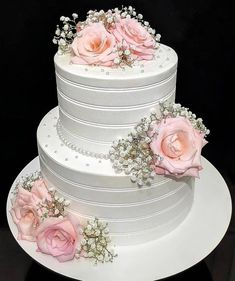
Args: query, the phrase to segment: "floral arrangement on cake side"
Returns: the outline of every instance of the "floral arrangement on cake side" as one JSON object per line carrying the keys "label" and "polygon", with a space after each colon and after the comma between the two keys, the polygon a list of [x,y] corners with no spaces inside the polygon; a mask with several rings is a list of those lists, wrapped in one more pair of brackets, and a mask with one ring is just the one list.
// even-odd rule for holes
{"label": "floral arrangement on cake side", "polygon": [[37,251],[54,257],[60,262],[65,262],[70,260],[84,258],[90,259],[96,264],[99,262],[112,262],[117,255],[114,252],[109,234],[108,224],[96,218],[89,220],[83,226],[79,221],[77,217],[66,212],[66,208],[69,206],[70,202],[62,197],[58,197],[53,187],[48,189],[39,172],[35,172],[19,181],[16,185],[12,202],[12,207],[10,211],[13,221],[17,227],[18,231],[18,239],[36,243],[37,245]]}
{"label": "floral arrangement on cake side", "polygon": [[58,45],[58,53],[63,54],[68,52],[71,53],[71,62],[75,64],[105,66],[122,66],[126,65],[131,66],[137,60],[152,60],[156,49],[158,48],[161,35],[156,33],[155,29],[151,28],[148,21],[144,21],[142,14],[137,14],[135,8],[130,6],[126,7],[111,9],[105,12],[104,10],[92,10],[88,11],[85,21],[79,21],[76,13],[72,14],[72,18],[62,16],[60,20],[62,24],[57,26],[53,40],[53,43]]}
{"label": "floral arrangement on cake side", "polygon": [[109,157],[113,164],[113,167],[117,173],[123,172],[127,175],[130,175],[131,182],[136,182],[138,186],[151,185],[155,175],[164,175],[179,178],[185,176],[199,177],[199,172],[202,168],[201,163],[201,151],[203,147],[207,142],[205,138],[210,132],[205,126],[202,119],[197,117],[187,108],[175,103],[161,103],[159,112],[152,112],[149,116],[142,119],[135,127],[133,131],[128,134],[127,138],[125,138],[114,141],[109,153]]}

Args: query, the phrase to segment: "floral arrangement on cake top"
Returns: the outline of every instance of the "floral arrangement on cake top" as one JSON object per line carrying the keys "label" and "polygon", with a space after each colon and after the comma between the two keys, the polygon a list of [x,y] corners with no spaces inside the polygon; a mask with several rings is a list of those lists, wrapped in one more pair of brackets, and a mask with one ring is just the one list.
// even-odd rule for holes
{"label": "floral arrangement on cake top", "polygon": [[116,255],[111,245],[111,240],[109,236],[109,231],[107,223],[100,221],[98,218],[90,219],[83,226],[79,221],[77,217],[66,213],[66,208],[71,203],[62,197],[58,196],[53,188],[48,188],[38,172],[35,172],[24,178],[16,184],[10,212],[12,218],[18,229],[18,239],[37,243],[37,251],[54,257],[60,262],[65,262],[75,258],[79,259],[83,257],[91,260],[96,264],[99,262],[112,262]]}
{"label": "floral arrangement on cake top", "polygon": [[60,19],[62,26],[57,25],[53,42],[54,44],[58,44],[58,52],[60,55],[71,51],[71,62],[77,64],[86,65],[109,66],[122,66],[126,65],[131,66],[137,60],[152,60],[156,49],[158,48],[161,35],[156,33],[155,29],[151,28],[148,21],[144,21],[142,14],[137,14],[135,8],[129,7],[116,8],[105,11],[90,10],[87,14],[85,21],[79,21],[76,13],[72,14],[72,18],[62,16]]}
{"label": "floral arrangement on cake top", "polygon": [[109,158],[113,163],[113,167],[117,173],[123,172],[130,176],[131,182],[136,182],[138,186],[151,185],[152,181],[156,174],[171,176],[178,178],[185,176],[199,177],[199,172],[202,168],[201,163],[201,151],[203,147],[207,142],[205,138],[210,132],[205,126],[201,118],[197,118],[189,109],[184,107],[179,104],[171,103],[162,103],[160,106],[160,112],[152,112],[149,117],[143,118],[135,127],[133,131],[128,134],[127,138],[114,141],[109,153]]}

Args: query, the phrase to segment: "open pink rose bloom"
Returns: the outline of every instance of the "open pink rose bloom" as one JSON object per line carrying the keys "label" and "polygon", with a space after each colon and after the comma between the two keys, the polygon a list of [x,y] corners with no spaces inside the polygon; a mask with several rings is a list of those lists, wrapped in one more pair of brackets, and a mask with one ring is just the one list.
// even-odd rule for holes
{"label": "open pink rose bloom", "polygon": [[153,58],[154,52],[154,48],[156,44],[155,40],[153,38],[148,32],[136,19],[127,18],[121,19],[123,18],[119,18],[115,26],[111,31],[115,37],[117,41],[117,42],[122,43],[128,48],[132,49],[134,54],[138,60],[152,60]]}
{"label": "open pink rose bloom", "polygon": [[79,34],[74,40],[71,46],[74,54],[71,59],[72,63],[78,64],[101,65],[105,66],[109,66],[113,65],[113,60],[117,57],[117,53],[113,52],[113,50],[116,46],[115,37],[110,33],[106,30],[102,23],[94,23],[89,25],[80,31]]}
{"label": "open pink rose bloom", "polygon": [[12,203],[12,208],[10,211],[14,222],[17,226],[18,230],[18,239],[22,240],[35,241],[36,231],[40,223],[40,214],[41,216],[39,205],[44,199],[51,200],[50,196],[44,183],[41,179],[34,182],[31,192],[19,186],[18,192],[16,197]]}
{"label": "open pink rose bloom", "polygon": [[45,220],[39,227],[37,231],[37,239],[38,251],[50,255],[54,256],[58,261],[63,262],[70,260],[74,258],[77,246],[79,239],[78,229],[79,223],[73,219],[65,218],[52,218],[52,217]]}
{"label": "open pink rose bloom", "polygon": [[177,117],[175,118],[169,118],[163,119],[160,123],[156,123],[151,133],[153,139],[150,145],[151,149],[155,155],[154,159],[155,169],[156,174],[173,175],[177,177],[188,176],[199,177],[199,172],[202,168],[201,163],[201,149],[207,142],[204,138],[204,134],[200,132],[192,126],[191,122],[187,119],[183,117]]}

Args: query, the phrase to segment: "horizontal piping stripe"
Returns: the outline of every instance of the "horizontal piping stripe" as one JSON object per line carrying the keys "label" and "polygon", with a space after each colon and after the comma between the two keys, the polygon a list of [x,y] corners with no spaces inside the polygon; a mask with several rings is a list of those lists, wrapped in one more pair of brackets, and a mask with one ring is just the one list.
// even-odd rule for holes
{"label": "horizontal piping stripe", "polygon": [[57,91],[60,96],[64,99],[70,102],[80,106],[86,107],[92,109],[103,110],[107,110],[112,109],[113,111],[124,110],[128,110],[126,111],[133,109],[141,109],[147,107],[155,106],[161,102],[165,100],[170,98],[175,92],[176,88],[174,87],[168,94],[163,97],[160,98],[159,101],[156,100],[152,102],[147,103],[143,103],[140,105],[136,105],[118,106],[103,106],[90,104],[78,101],[71,98],[65,95],[61,90],[57,88]]}
{"label": "horizontal piping stripe", "polygon": [[79,123],[85,125],[98,127],[96,128],[102,128],[107,129],[105,128],[122,129],[129,129],[133,128],[136,124],[136,122],[134,123],[128,123],[123,125],[119,125],[113,124],[114,125],[104,124],[98,123],[85,121],[73,116],[66,112],[59,106],[59,109],[60,111],[65,117],[70,119],[74,122]]}
{"label": "horizontal piping stripe", "polygon": [[[78,186],[84,189],[99,191],[104,192],[102,191],[109,192],[120,192],[125,190],[129,192],[136,192],[137,188],[131,188],[125,187],[127,188],[121,188],[117,189],[110,187],[91,186],[90,186],[74,182],[64,178],[65,177],[60,176],[60,175],[50,168],[48,166],[45,162],[39,154],[40,160],[43,164],[49,171],[51,173],[62,181],[63,181],[68,184],[70,184],[74,186]],[[153,182],[151,186],[149,187],[141,187],[141,191],[144,190],[149,190],[153,188],[157,188],[161,185],[166,184],[166,183],[171,181],[171,179],[167,179],[166,177],[166,179],[156,183]],[[185,182],[188,183],[188,181]]]}
{"label": "horizontal piping stripe", "polygon": [[[67,137],[68,135],[74,139],[72,140],[76,139],[76,143],[80,141],[80,140],[83,141],[90,143],[90,144],[105,145],[107,146],[108,144],[111,148],[112,142],[104,141],[96,141],[92,139],[90,139],[80,136],[76,135],[73,133],[69,131],[61,124],[60,120],[59,119],[57,124],[58,134],[61,140],[65,143],[67,141],[68,141],[64,135],[62,131],[64,131],[66,133]],[[76,146],[75,142],[74,145]]]}
{"label": "horizontal piping stripe", "polygon": [[[191,193],[188,193],[178,201],[177,204],[171,206],[160,211],[151,213],[151,215],[148,215],[136,217],[121,219],[116,219],[111,218],[111,219],[107,217],[100,217],[101,221],[103,219],[107,221],[108,222],[129,222],[138,220],[142,220],[151,218],[154,216],[158,216],[163,214],[175,208],[179,205],[189,197],[193,196],[192,195]],[[91,218],[92,216],[81,214],[77,212],[77,211],[70,208],[69,207],[69,212],[71,212],[75,214],[75,215],[77,214],[85,218]]]}
{"label": "horizontal piping stripe", "polygon": [[132,207],[141,206],[157,202],[167,198],[175,194],[181,190],[185,185],[185,183],[182,183],[178,188],[173,191],[172,191],[167,194],[160,196],[156,198],[143,201],[139,202],[125,203],[115,203],[111,204],[104,202],[99,202],[86,200],[75,197],[73,195],[69,194],[68,194],[63,191],[58,187],[55,188],[64,196],[74,201],[83,203],[83,204],[95,206],[115,208],[120,208],[118,207],[127,208]]}
{"label": "horizontal piping stripe", "polygon": [[[110,230],[110,236],[116,237],[116,239],[125,237],[123,238],[125,239],[126,237],[124,236],[128,236],[129,239],[130,237],[131,236],[140,235],[144,237],[146,237],[146,233],[152,232],[156,232],[157,235],[159,231],[159,229],[166,228],[166,226],[172,225],[173,223],[179,221],[177,220],[181,219],[179,223],[179,224],[187,217],[188,213],[191,208],[191,206],[186,206],[177,216],[163,224],[158,225],[144,230],[135,231],[123,232],[111,232]],[[164,233],[160,235],[160,237],[169,233],[174,229],[178,226],[177,225],[172,227],[174,228],[169,230],[171,231],[165,230],[165,232]],[[143,242],[147,241],[145,240],[145,238]],[[157,237],[159,238],[158,235]],[[185,212],[186,211],[188,212]],[[166,232],[168,233],[165,233]]]}
{"label": "horizontal piping stripe", "polygon": [[138,88],[129,87],[125,87],[125,89],[121,88],[110,88],[98,87],[90,86],[78,83],[77,83],[62,76],[56,71],[55,73],[57,77],[63,81],[63,82],[68,83],[75,86],[79,86],[81,88],[95,90],[101,90],[105,92],[113,91],[113,90],[121,92],[125,91],[127,92],[131,90],[133,91],[138,90],[142,90],[147,88],[151,88],[164,83],[165,82],[166,82],[176,75],[177,71],[174,71],[170,76],[165,79],[161,80],[158,82],[137,87]]}

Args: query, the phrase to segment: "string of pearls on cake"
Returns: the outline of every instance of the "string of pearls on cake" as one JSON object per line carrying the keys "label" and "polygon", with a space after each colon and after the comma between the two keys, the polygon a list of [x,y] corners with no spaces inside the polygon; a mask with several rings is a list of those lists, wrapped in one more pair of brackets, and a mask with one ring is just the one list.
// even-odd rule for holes
{"label": "string of pearls on cake", "polygon": [[91,157],[99,159],[103,159],[108,160],[109,158],[109,154],[101,153],[92,152],[84,149],[67,140],[65,136],[64,136],[62,131],[61,126],[60,120],[59,119],[56,126],[57,132],[57,133],[61,141],[68,147],[72,150],[73,150],[85,156]]}

